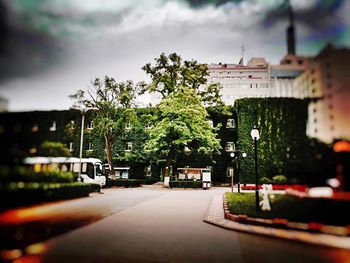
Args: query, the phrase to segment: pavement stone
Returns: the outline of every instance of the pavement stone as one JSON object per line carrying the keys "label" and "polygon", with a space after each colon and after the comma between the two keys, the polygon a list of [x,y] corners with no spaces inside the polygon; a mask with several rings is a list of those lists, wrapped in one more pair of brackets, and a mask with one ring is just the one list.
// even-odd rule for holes
{"label": "pavement stone", "polygon": [[326,246],[345,249],[350,249],[350,237],[338,236],[333,235],[316,233],[312,233],[305,231],[294,230],[286,229],[279,229],[271,227],[259,226],[241,223],[229,220],[225,218],[224,205],[223,195],[214,196],[204,217],[204,222],[206,222],[226,229],[261,235],[266,236],[277,238],[281,238],[289,240],[297,241],[317,245]]}

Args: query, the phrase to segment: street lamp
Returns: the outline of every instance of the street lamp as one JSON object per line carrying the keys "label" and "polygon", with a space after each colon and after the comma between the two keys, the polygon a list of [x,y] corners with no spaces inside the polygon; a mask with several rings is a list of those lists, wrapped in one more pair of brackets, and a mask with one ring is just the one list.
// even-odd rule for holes
{"label": "street lamp", "polygon": [[80,163],[80,167],[78,175],[78,180],[80,183],[81,179],[82,163],[82,154],[83,146],[84,128],[85,115],[88,111],[93,110],[98,110],[95,108],[91,108],[83,109],[79,108],[78,111],[79,109],[82,115],[81,126],[80,147],[79,153]]}
{"label": "street lamp", "polygon": [[255,162],[255,179],[256,193],[255,191],[256,199],[256,210],[258,213],[259,209],[259,196],[258,179],[258,174],[257,157],[257,141],[258,141],[260,137],[259,130],[255,125],[254,127],[251,131],[251,136],[254,141]]}
{"label": "street lamp", "polygon": [[[230,153],[230,157],[234,158],[237,157],[237,177],[238,183],[237,181],[238,187],[238,193],[240,193],[240,178],[239,174],[240,166],[240,160],[239,162],[240,155],[244,158],[248,155],[244,152],[239,150],[235,150]],[[233,192],[233,176],[231,176],[231,192]]]}

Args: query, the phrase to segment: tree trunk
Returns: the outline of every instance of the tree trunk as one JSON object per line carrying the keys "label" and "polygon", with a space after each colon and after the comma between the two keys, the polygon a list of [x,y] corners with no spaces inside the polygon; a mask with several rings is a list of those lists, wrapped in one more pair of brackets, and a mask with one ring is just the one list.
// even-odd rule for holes
{"label": "tree trunk", "polygon": [[110,166],[110,174],[112,177],[112,179],[115,179],[115,175],[114,170],[112,158],[112,145],[110,137],[108,133],[109,132],[104,132],[105,143],[106,147],[106,155],[107,161]]}
{"label": "tree trunk", "polygon": [[174,157],[174,152],[175,154],[174,150],[173,146],[172,146],[168,154],[166,161],[165,166],[163,170],[163,177],[170,176],[170,167],[172,163],[172,161]]}

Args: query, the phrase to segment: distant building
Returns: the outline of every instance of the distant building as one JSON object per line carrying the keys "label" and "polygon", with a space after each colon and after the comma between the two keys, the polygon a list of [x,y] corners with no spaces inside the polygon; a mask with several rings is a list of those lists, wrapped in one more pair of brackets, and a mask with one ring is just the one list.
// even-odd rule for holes
{"label": "distant building", "polygon": [[287,54],[281,61],[280,64],[274,65],[270,65],[270,76],[273,81],[273,93],[274,97],[292,97],[292,98],[297,96],[296,91],[297,89],[294,82],[295,78],[299,76],[300,74],[304,72],[308,65],[310,58],[308,57],[304,57],[291,54]]}
{"label": "distant building", "polygon": [[8,109],[8,100],[4,99],[5,98],[0,97],[0,112],[6,112]]}
{"label": "distant building", "polygon": [[235,64],[208,64],[208,70],[209,74],[208,83],[220,83],[222,86],[221,95],[225,104],[232,105],[236,99],[248,97],[269,97],[273,96],[272,91],[272,82],[269,71],[269,67],[264,58],[253,58],[248,61],[246,67],[243,63]]}
{"label": "distant building", "polygon": [[297,89],[296,97],[303,98],[311,98],[316,99],[309,105],[309,119],[307,129],[307,135],[314,137],[326,142],[331,142],[335,139],[350,139],[350,76],[349,72],[350,66],[350,49],[338,49],[329,45],[324,49],[314,58],[310,61],[305,72],[296,78],[295,84]]}

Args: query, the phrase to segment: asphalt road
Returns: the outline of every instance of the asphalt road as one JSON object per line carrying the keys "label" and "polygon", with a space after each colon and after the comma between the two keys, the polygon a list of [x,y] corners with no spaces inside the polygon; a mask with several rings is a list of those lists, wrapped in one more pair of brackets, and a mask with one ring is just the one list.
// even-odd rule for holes
{"label": "asphalt road", "polygon": [[[61,222],[78,218],[82,215],[95,215],[100,220],[55,237],[47,241],[32,247],[27,247],[27,253],[22,259],[33,259],[43,262],[176,262],[341,262],[350,262],[349,251],[315,246],[299,243],[235,232],[219,228],[203,222],[203,218],[213,196],[223,193],[229,189],[215,188],[208,190],[169,190],[141,188],[137,189],[117,189],[105,190],[105,195],[96,195],[90,198],[75,200],[48,205],[51,215],[46,218],[44,212],[39,221],[54,221]],[[64,211],[65,215],[59,219]]]}

